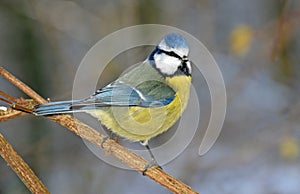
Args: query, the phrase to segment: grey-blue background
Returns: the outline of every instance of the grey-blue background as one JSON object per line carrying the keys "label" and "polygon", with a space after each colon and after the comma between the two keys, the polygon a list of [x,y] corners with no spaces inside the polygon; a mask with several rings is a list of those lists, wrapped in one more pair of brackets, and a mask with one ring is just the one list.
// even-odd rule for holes
{"label": "grey-blue background", "polygon": [[[124,27],[138,24],[153,23],[163,24],[177,27],[188,32],[204,43],[216,59],[224,76],[228,98],[228,106],[226,118],[220,137],[209,153],[202,157],[197,155],[199,145],[210,111],[208,90],[204,80],[199,72],[195,72],[195,86],[200,94],[201,122],[198,132],[192,142],[182,154],[169,164],[163,167],[166,171],[193,187],[202,194],[215,193],[298,194],[300,187],[299,147],[300,130],[299,125],[299,53],[300,49],[299,26],[299,1],[252,0],[205,1],[190,0],[156,1],[152,0],[104,1],[89,0],[85,1],[32,0],[17,1],[0,0],[0,64],[45,97],[49,97],[53,100],[71,99],[73,81],[78,66],[87,51],[99,40],[111,33]],[[45,119],[27,115],[0,124],[0,131],[27,162],[52,193],[170,193],[149,179],[133,171],[122,170],[103,163],[86,147],[82,140],[57,124]],[[151,49],[133,50],[120,56],[111,63],[99,81],[99,88],[115,78],[128,66],[134,62],[144,59]],[[0,193],[30,193],[6,163],[0,159]],[[16,97],[27,97],[5,80],[0,78],[0,89]],[[237,51],[231,48],[237,43],[230,38],[240,28],[247,29],[238,35],[240,39],[247,38],[252,40]],[[169,132],[155,141],[158,143],[173,134]]]}

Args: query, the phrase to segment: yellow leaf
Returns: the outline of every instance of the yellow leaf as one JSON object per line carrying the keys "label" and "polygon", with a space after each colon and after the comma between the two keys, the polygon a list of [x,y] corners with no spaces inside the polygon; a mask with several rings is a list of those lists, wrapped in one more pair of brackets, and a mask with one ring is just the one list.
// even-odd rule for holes
{"label": "yellow leaf", "polygon": [[230,35],[230,46],[231,52],[239,56],[244,56],[249,50],[253,37],[253,31],[249,26],[245,25],[238,25],[238,26],[234,28]]}
{"label": "yellow leaf", "polygon": [[282,139],[279,145],[279,150],[281,157],[283,157],[285,159],[289,159],[289,160],[298,158],[299,156],[299,143],[297,139],[293,137],[289,136],[287,136]]}

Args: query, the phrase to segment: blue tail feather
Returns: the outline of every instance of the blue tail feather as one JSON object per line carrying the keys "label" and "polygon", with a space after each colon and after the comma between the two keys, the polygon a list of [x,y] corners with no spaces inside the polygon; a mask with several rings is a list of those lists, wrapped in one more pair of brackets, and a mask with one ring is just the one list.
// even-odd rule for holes
{"label": "blue tail feather", "polygon": [[36,115],[51,115],[55,114],[70,113],[75,111],[72,108],[72,104],[77,102],[79,101],[61,101],[59,102],[52,102],[44,104],[42,104],[34,106],[34,112],[32,112]]}

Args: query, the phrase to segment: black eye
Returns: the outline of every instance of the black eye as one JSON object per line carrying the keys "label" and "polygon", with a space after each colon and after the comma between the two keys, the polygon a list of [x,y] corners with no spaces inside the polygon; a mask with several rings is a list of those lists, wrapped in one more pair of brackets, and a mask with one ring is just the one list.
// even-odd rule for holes
{"label": "black eye", "polygon": [[182,58],[174,52],[172,51],[167,53],[169,54],[168,55],[172,56],[181,60],[182,60]]}
{"label": "black eye", "polygon": [[183,56],[182,60],[181,58],[182,62],[184,62],[185,63],[189,61],[187,57],[188,56]]}

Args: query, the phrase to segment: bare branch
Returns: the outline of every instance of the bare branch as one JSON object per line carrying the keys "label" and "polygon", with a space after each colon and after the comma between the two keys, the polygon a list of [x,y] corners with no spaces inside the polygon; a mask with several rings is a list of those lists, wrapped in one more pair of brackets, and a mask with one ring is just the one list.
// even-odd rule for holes
{"label": "bare branch", "polygon": [[0,136],[0,154],[2,157],[14,171],[19,177],[26,186],[31,192],[37,194],[44,193],[46,194],[50,192],[47,189],[35,174],[19,155],[17,153],[12,147],[5,139],[2,135],[1,133]]}
{"label": "bare branch", "polygon": [[[55,115],[46,117],[56,122],[65,127],[77,135],[86,140],[96,145],[100,148],[104,150],[117,158],[132,168],[142,173],[148,164],[148,161],[130,151],[113,140],[109,139],[103,142],[105,135],[99,133],[99,132],[69,115]],[[168,189],[174,193],[198,193],[189,186],[176,179],[159,168],[152,167],[148,169],[144,174]],[[17,87],[37,102],[42,103],[48,102],[26,85],[4,69],[5,68],[0,67],[0,74]]]}
{"label": "bare branch", "polygon": [[22,91],[37,102],[41,104],[48,102],[44,99],[38,94],[25,84],[19,80],[14,76],[7,71],[2,67],[0,67],[0,75],[7,79],[8,81],[12,83]]}

